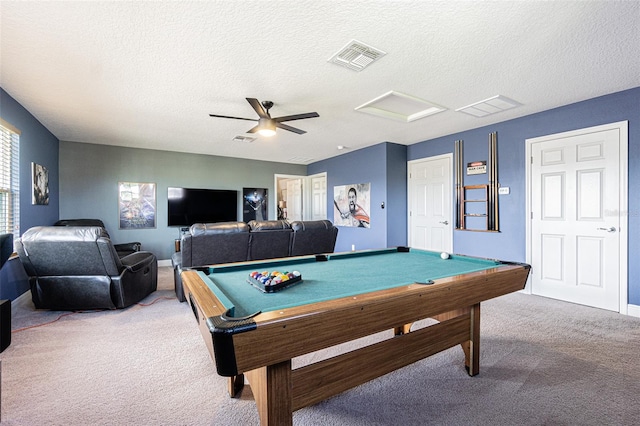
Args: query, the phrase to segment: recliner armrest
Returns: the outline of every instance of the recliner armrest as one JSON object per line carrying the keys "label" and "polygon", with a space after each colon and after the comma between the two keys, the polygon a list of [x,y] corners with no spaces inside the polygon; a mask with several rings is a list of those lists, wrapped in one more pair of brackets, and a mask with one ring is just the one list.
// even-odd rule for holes
{"label": "recliner armrest", "polygon": [[139,242],[129,242],[131,243],[114,244],[114,248],[118,251],[126,251],[137,252],[141,250],[141,243]]}
{"label": "recliner armrest", "polygon": [[139,271],[146,267],[157,259],[153,253],[145,251],[139,251],[121,258],[120,260],[123,266],[133,272]]}

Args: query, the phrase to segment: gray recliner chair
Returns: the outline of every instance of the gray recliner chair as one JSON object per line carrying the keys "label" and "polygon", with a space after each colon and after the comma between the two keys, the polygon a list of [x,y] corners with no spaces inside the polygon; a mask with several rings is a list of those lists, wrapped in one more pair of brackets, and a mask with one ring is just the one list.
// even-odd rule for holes
{"label": "gray recliner chair", "polygon": [[124,308],[136,303],[157,289],[157,258],[153,253],[141,251],[120,258],[103,227],[61,226],[49,227],[35,227],[28,230],[16,242],[16,250],[29,278],[33,303],[39,309],[65,310],[114,309]]}

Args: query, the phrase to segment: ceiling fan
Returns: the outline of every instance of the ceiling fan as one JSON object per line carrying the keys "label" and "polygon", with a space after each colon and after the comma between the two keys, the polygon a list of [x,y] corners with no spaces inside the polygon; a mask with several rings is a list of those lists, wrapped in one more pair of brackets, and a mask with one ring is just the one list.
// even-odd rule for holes
{"label": "ceiling fan", "polygon": [[263,101],[260,103],[256,98],[245,98],[256,112],[260,118],[254,119],[228,116],[213,114],[208,114],[212,117],[226,118],[253,121],[257,121],[258,125],[250,129],[247,133],[253,133],[257,132],[264,136],[271,136],[275,135],[276,127],[299,134],[303,134],[307,132],[282,123],[288,121],[319,117],[318,113],[314,112],[271,118],[269,111],[274,105],[272,101]]}

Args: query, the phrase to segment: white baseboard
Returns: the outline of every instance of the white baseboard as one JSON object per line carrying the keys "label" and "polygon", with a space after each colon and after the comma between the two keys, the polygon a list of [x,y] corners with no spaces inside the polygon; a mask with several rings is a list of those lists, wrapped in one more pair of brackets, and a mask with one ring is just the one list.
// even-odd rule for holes
{"label": "white baseboard", "polygon": [[12,317],[14,316],[17,311],[17,308],[23,306],[27,304],[31,304],[33,303],[31,297],[31,292],[32,291],[28,290],[27,291],[19,296],[15,299],[11,301],[12,313]]}
{"label": "white baseboard", "polygon": [[635,317],[640,317],[640,306],[638,305],[633,305],[629,304],[627,307],[627,315]]}
{"label": "white baseboard", "polygon": [[161,267],[168,267],[172,266],[172,262],[171,259],[167,259],[163,260],[158,260],[158,266]]}

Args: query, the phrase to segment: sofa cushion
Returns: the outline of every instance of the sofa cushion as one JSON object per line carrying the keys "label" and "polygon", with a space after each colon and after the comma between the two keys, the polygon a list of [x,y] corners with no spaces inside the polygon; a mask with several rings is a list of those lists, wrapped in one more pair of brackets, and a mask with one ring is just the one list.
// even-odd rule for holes
{"label": "sofa cushion", "polygon": [[261,221],[253,220],[248,223],[248,225],[252,232],[261,231],[266,231],[291,230],[291,225],[285,220],[273,220]]}
{"label": "sofa cushion", "polygon": [[253,220],[248,223],[251,230],[250,234],[251,236],[249,246],[249,260],[256,260],[287,257],[290,251],[292,231],[289,222],[284,220],[258,221]]}
{"label": "sofa cushion", "polygon": [[236,233],[249,232],[250,228],[245,222],[220,222],[218,223],[199,223],[193,224],[190,228],[190,233],[192,236],[221,234],[226,233]]}
{"label": "sofa cushion", "polygon": [[[89,275],[118,275],[123,267],[103,227],[94,226],[88,227],[73,226],[75,227],[32,227],[24,233],[17,248],[25,254],[22,258],[22,262],[29,275],[42,276],[74,275],[78,276]],[[32,258],[38,259],[37,265],[31,262]]]}
{"label": "sofa cushion", "polygon": [[182,236],[181,247],[181,267],[201,266],[205,265],[243,261],[247,261],[249,242],[249,226],[243,222],[221,222],[217,223],[198,223],[191,226],[189,233]]}
{"label": "sofa cushion", "polygon": [[318,220],[314,221],[295,221],[290,224],[293,231],[291,251],[290,256],[296,256],[326,253],[331,253],[334,251],[338,230],[329,220]]}

